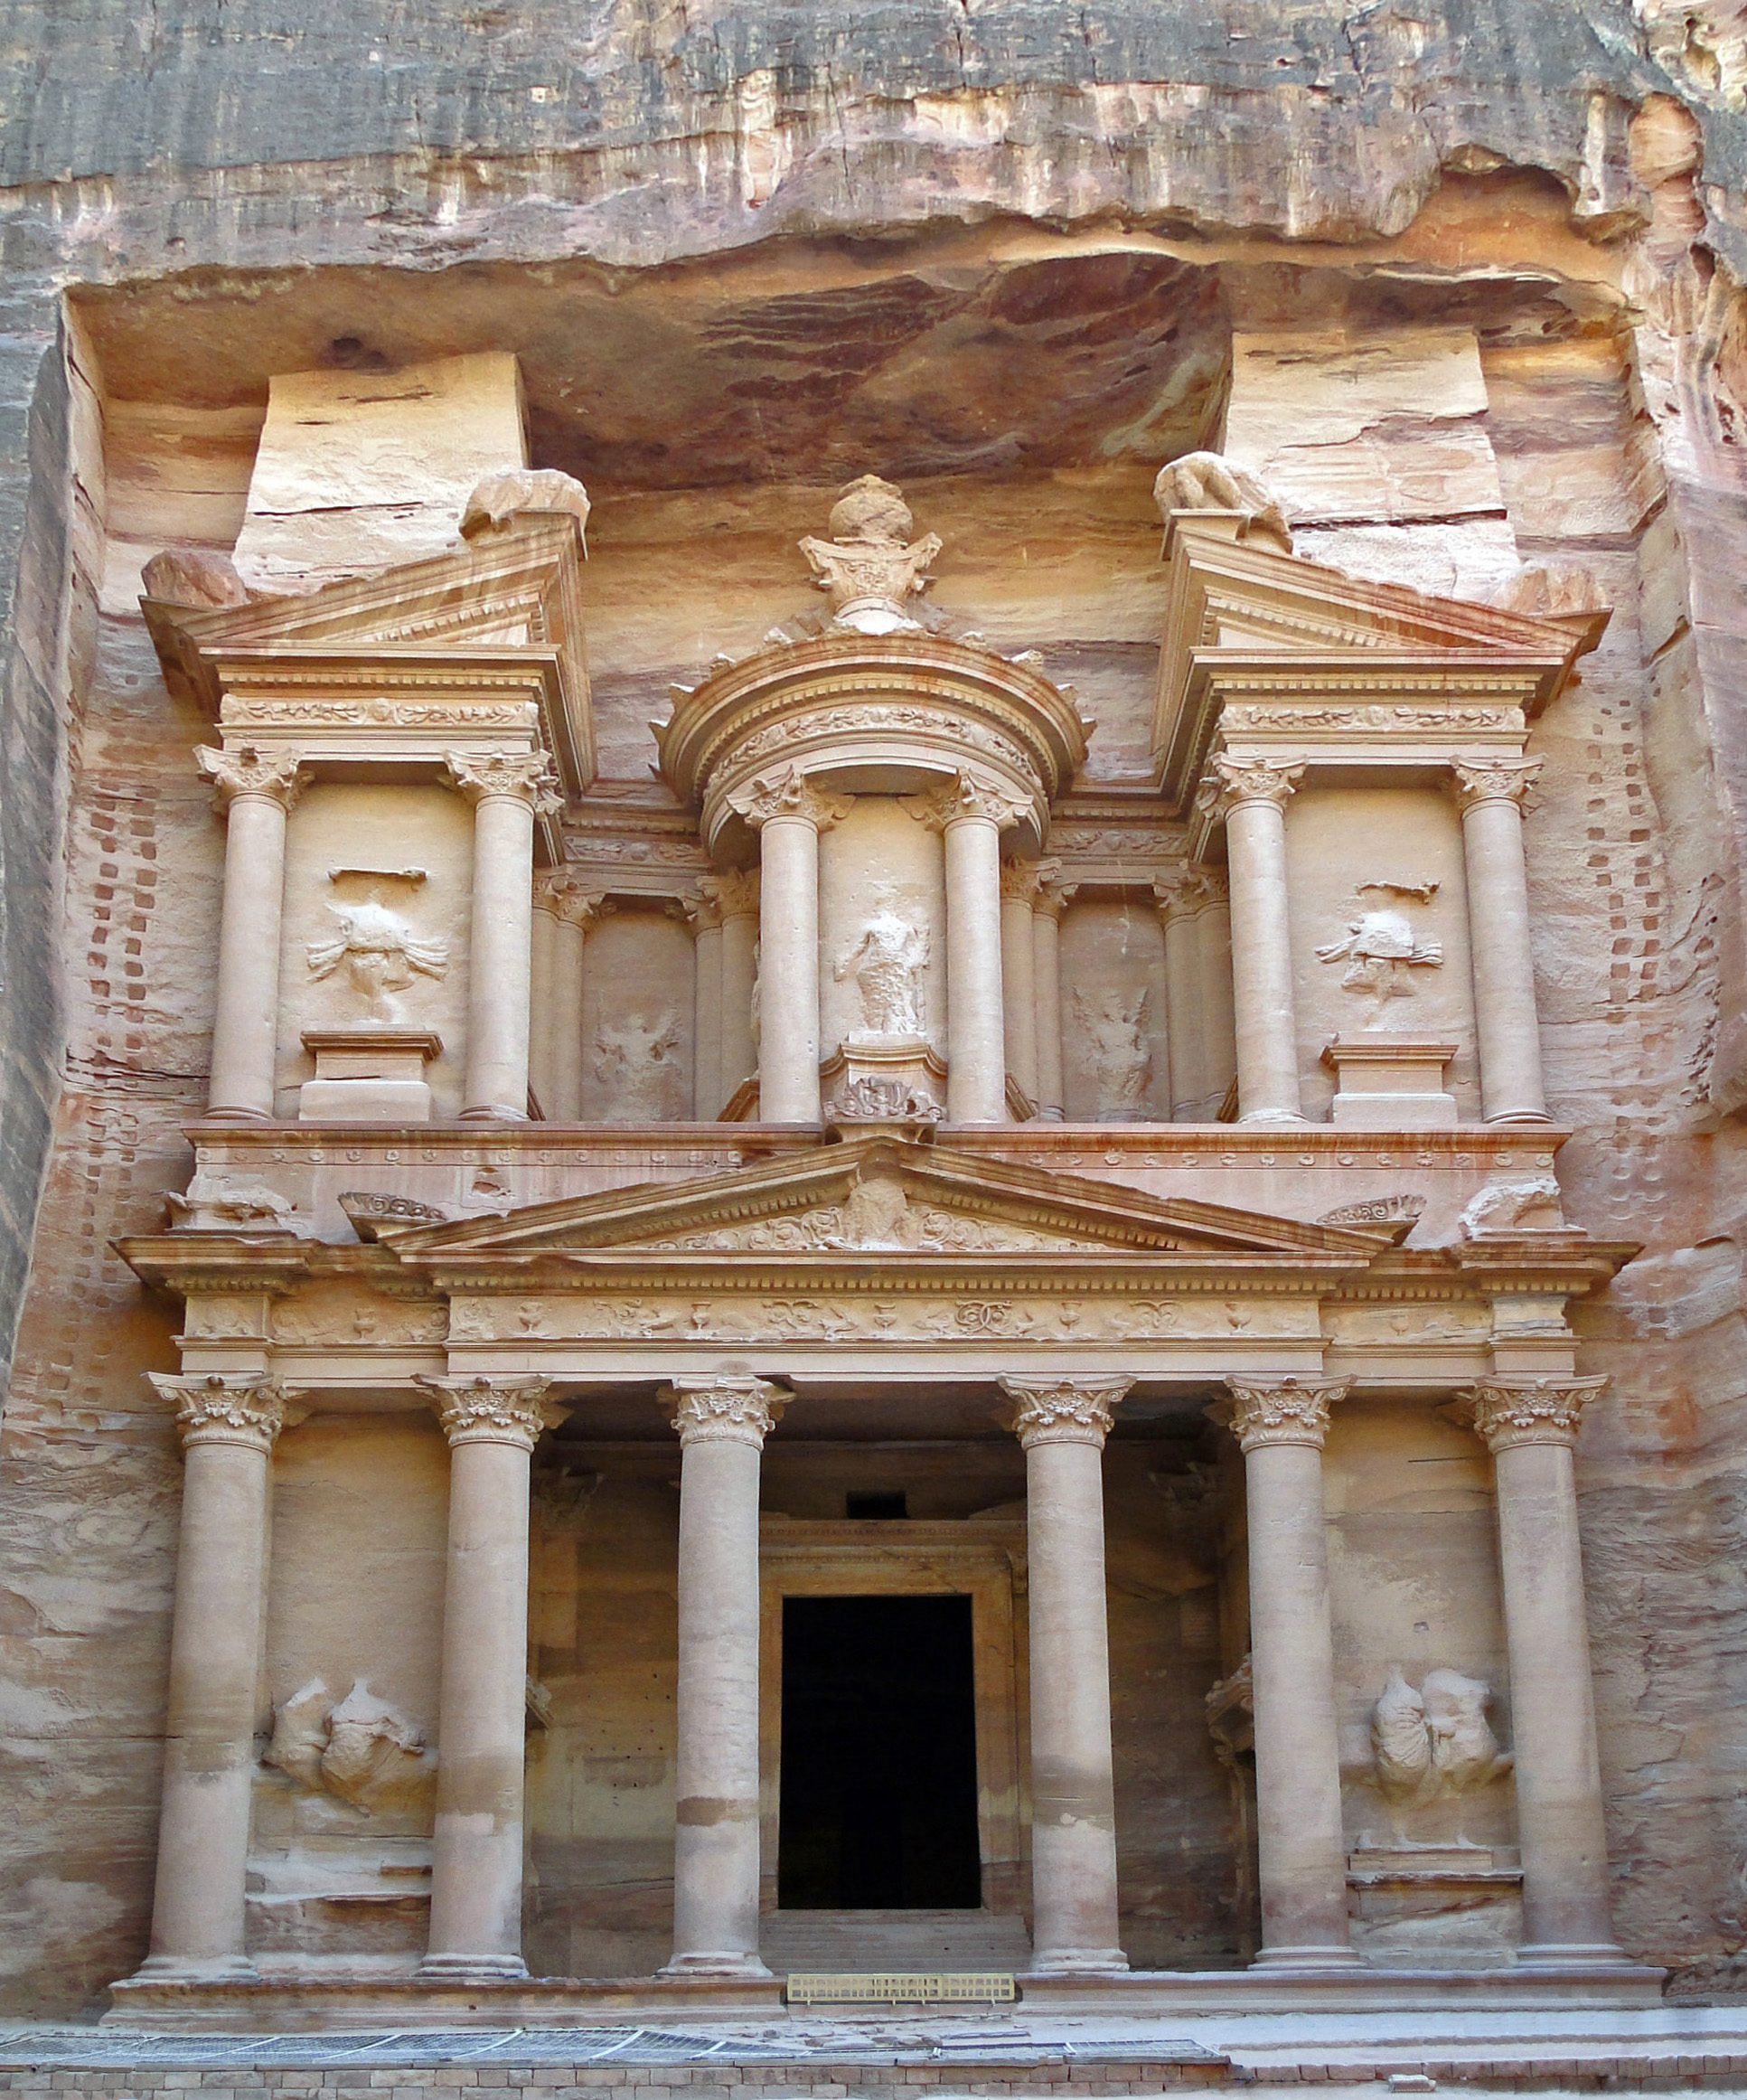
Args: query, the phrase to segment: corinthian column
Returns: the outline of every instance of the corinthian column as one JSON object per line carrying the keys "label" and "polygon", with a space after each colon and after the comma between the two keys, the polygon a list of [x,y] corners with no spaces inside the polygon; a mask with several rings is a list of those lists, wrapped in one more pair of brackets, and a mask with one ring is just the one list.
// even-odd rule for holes
{"label": "corinthian column", "polygon": [[586,888],[572,876],[567,876],[555,892],[557,923],[553,953],[553,1014],[549,1056],[553,1106],[548,1112],[557,1120],[571,1124],[581,1117],[584,1061],[585,993],[587,975],[587,944],[590,929],[615,909],[601,890]]}
{"label": "corinthian column", "polygon": [[245,1947],[245,1882],[253,1782],[260,1640],[265,1597],[270,1453],[285,1420],[285,1395],[266,1375],[152,1376],[159,1395],[175,1403],[185,1460],[170,1658],[165,1748],[150,1951],[143,1974],[218,1975],[253,1973]]}
{"label": "corinthian column", "polygon": [[1041,871],[1037,863],[1005,862],[1000,866],[1002,998],[1007,1069],[1034,1107],[1038,1099],[1038,1029],[1033,901],[1039,888]]}
{"label": "corinthian column", "polygon": [[1546,1122],[1522,833],[1523,800],[1542,766],[1539,759],[1458,761],[1453,767],[1462,825],[1483,1112],[1487,1121]]}
{"label": "corinthian column", "polygon": [[474,870],[469,956],[469,1014],[463,1117],[510,1121],[526,1120],[529,1072],[533,824],[550,774],[543,753],[448,754],[445,760],[451,783],[474,808]]}
{"label": "corinthian column", "polygon": [[1605,1378],[1498,1378],[1487,1380],[1461,1395],[1474,1427],[1493,1455],[1510,1690],[1526,1936],[1520,1961],[1554,1965],[1620,1960],[1610,1916],[1606,1837],[1601,1788],[1573,1459],[1583,1407],[1606,1382]]}
{"label": "corinthian column", "polygon": [[1346,1396],[1348,1383],[1232,1378],[1226,1380],[1233,1398],[1214,1411],[1235,1432],[1245,1458],[1262,1932],[1260,1966],[1319,1968],[1356,1963],[1350,1946],[1320,1457],[1332,1405]]}
{"label": "corinthian column", "polygon": [[547,1404],[548,1380],[537,1378],[456,1377],[424,1380],[451,1452],[429,1945],[419,1973],[439,1979],[525,1975],[521,1945],[531,1452],[543,1429],[564,1417]]}
{"label": "corinthian column", "polygon": [[720,1083],[722,1004],[722,940],[720,904],[713,895],[702,892],[684,900],[682,907],[694,943],[694,1025],[693,1115],[699,1121],[715,1117],[721,1104]]}
{"label": "corinthian column", "polygon": [[759,1857],[758,1665],[760,1626],[758,1511],[761,1447],[786,1402],[781,1389],[757,1379],[727,1377],[671,1386],[662,1392],[682,1446],[678,1574],[679,1631],[677,1785],[673,1954],[665,1973],[761,1977],[768,1973],[758,1954]]}
{"label": "corinthian column", "polygon": [[1265,760],[1240,762],[1222,756],[1213,761],[1214,777],[1201,791],[1226,824],[1240,1121],[1287,1124],[1301,1120],[1289,913],[1284,808],[1306,767]]}
{"label": "corinthian column", "polygon": [[1042,881],[1033,902],[1034,975],[1039,1119],[1062,1121],[1065,1108],[1059,947],[1061,921],[1078,885],[1059,883],[1052,875]]}
{"label": "corinthian column", "polygon": [[819,1072],[818,880],[820,832],[841,821],[851,806],[850,798],[827,793],[811,785],[797,767],[784,775],[760,780],[731,797],[732,805],[760,835],[760,965],[758,977],[760,1121],[816,1125],[822,1119]]}
{"label": "corinthian column", "polygon": [[297,753],[199,748],[193,756],[202,773],[214,783],[219,805],[227,815],[227,833],[208,1108],[209,1116],[222,1120],[272,1119],[274,1109],[286,818],[311,777]]}
{"label": "corinthian column", "polygon": [[760,884],[757,871],[730,872],[705,878],[700,888],[717,904],[721,920],[720,1061],[713,1114],[719,1114],[755,1069],[756,1051],[751,1027],[760,901]]}
{"label": "corinthian column", "polygon": [[1132,1380],[1114,1378],[1034,1383],[1003,1378],[1000,1387],[1014,1403],[1013,1425],[1027,1457],[1034,1926],[1033,1973],[1081,1973],[1126,1969],[1119,1932],[1104,1558],[1102,1451],[1115,1407]]}
{"label": "corinthian column", "polygon": [[961,773],[949,786],[929,796],[906,798],[910,814],[944,833],[947,949],[948,1059],[947,1117],[950,1123],[1000,1123],[1008,1120],[1005,1087],[1007,1067],[1002,987],[1002,941],[1000,835],[1026,814],[1029,804],[989,783]]}

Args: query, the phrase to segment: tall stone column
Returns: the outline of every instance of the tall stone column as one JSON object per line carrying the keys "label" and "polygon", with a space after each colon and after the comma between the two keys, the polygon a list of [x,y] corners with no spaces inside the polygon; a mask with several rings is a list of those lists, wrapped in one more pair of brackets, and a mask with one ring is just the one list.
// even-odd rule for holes
{"label": "tall stone column", "polygon": [[564,1417],[547,1404],[548,1380],[537,1378],[453,1377],[424,1380],[450,1446],[450,1472],[429,1943],[419,1973],[427,1977],[473,1979],[526,1974],[521,1950],[531,1453],[543,1429]]}
{"label": "tall stone column", "polygon": [[152,1376],[159,1395],[175,1403],[185,1459],[170,1657],[165,1748],[150,1951],[142,1974],[213,1976],[253,1973],[245,1946],[245,1879],[250,1826],[261,1632],[265,1608],[271,1451],[286,1418],[285,1394],[265,1375]]}
{"label": "tall stone column", "polygon": [[1259,1860],[1263,1937],[1258,1966],[1317,1969],[1356,1963],[1348,1937],[1346,1850],[1343,1828],[1321,1464],[1330,1407],[1347,1395],[1348,1382],[1227,1378],[1232,1398],[1214,1411],[1236,1435],[1245,1460]]}
{"label": "tall stone column", "polygon": [[1187,868],[1153,883],[1153,892],[1164,935],[1167,1032],[1169,1045],[1171,1119],[1199,1120],[1205,1094],[1203,996],[1200,946],[1197,918],[1201,886],[1200,871]]}
{"label": "tall stone column", "polygon": [[526,1121],[529,1073],[533,824],[549,777],[548,760],[541,753],[448,754],[445,761],[451,782],[474,809],[474,870],[469,954],[469,1013],[463,1117],[475,1119]]}
{"label": "tall stone column", "polygon": [[1008,1121],[1005,1086],[1007,1065],[1002,987],[1002,940],[1000,836],[1026,813],[1027,805],[992,785],[961,773],[948,788],[906,800],[912,815],[944,833],[947,957],[948,1122],[993,1124]]}
{"label": "tall stone column", "polygon": [[1525,1940],[1518,1960],[1549,1966],[1620,1961],[1610,1916],[1609,1877],[1573,1471],[1573,1454],[1583,1406],[1607,1383],[1605,1379],[1498,1377],[1486,1380],[1460,1396],[1474,1427],[1493,1455],[1514,1741],[1514,1772],[1523,1876]]}
{"label": "tall stone column", "polygon": [[1039,868],[1034,863],[1002,862],[1000,868],[1001,965],[1006,1068],[1025,1095],[1036,1105],[1038,1092],[1038,1040],[1033,901],[1039,886]]}
{"label": "tall stone column", "polygon": [[1221,757],[1213,760],[1214,777],[1201,790],[1226,822],[1231,917],[1235,1015],[1240,1114],[1243,1122],[1291,1123],[1301,1120],[1289,912],[1284,816],[1286,804],[1306,768],[1272,761],[1240,762]]}
{"label": "tall stone column", "polygon": [[1059,947],[1061,922],[1077,885],[1061,885],[1051,877],[1042,882],[1033,901],[1034,984],[1038,1084],[1037,1096],[1040,1120],[1062,1121],[1065,1110]]}
{"label": "tall stone column", "polygon": [[827,793],[810,783],[797,767],[778,777],[761,781],[731,798],[734,806],[760,834],[760,961],[758,977],[760,1121],[816,1125],[822,1119],[820,1084],[820,1012],[818,941],[819,833],[847,815],[850,798]]}
{"label": "tall stone column", "polygon": [[1115,1407],[1132,1381],[1116,1377],[1035,1383],[1004,1378],[1000,1383],[1015,1408],[1012,1425],[1027,1455],[1034,1927],[1034,1973],[1104,1972],[1127,1968],[1119,1934],[1105,1577],[1102,1453]]}
{"label": "tall stone column", "polygon": [[558,927],[557,888],[563,880],[562,871],[548,871],[535,880],[531,919],[531,1009],[529,1069],[530,1088],[546,1120],[557,1120],[552,1076],[552,1061],[559,1028],[554,984]]}
{"label": "tall stone column", "polygon": [[311,776],[296,752],[268,752],[247,747],[230,751],[202,747],[194,754],[201,773],[214,783],[218,803],[227,815],[227,833],[209,1094],[208,1115],[221,1120],[271,1120],[274,1113],[286,819]]}
{"label": "tall stone column", "polygon": [[694,940],[694,1018],[693,1115],[699,1121],[715,1118],[721,1105],[720,1086],[722,1014],[722,936],[720,906],[713,896],[702,894],[685,901],[685,915]]}
{"label": "tall stone column", "polygon": [[757,871],[730,872],[706,878],[700,888],[718,903],[721,919],[720,1065],[715,1114],[719,1114],[756,1069],[756,1052],[753,1038],[752,1019],[760,902],[760,884]]}
{"label": "tall stone column", "polygon": [[1198,953],[1201,995],[1202,1120],[1216,1120],[1235,1075],[1235,1044],[1232,937],[1226,880],[1217,871],[1201,871],[1201,897],[1192,922]]}
{"label": "tall stone column", "polygon": [[548,1112],[555,1120],[572,1124],[581,1118],[585,1048],[585,994],[587,974],[587,945],[590,929],[615,909],[601,890],[587,888],[568,875],[555,891],[557,918],[553,956],[552,999],[553,1010],[550,1069],[554,1106]]}
{"label": "tall stone column", "polygon": [[1542,765],[1539,759],[1481,759],[1453,766],[1463,839],[1483,1115],[1488,1121],[1522,1123],[1546,1122],[1523,841],[1523,802]]}
{"label": "tall stone column", "polygon": [[758,1379],[727,1377],[674,1385],[662,1393],[682,1447],[678,1575],[677,1786],[673,1955],[664,1973],[761,1977],[768,1973],[758,1954],[759,1875],[759,1477],[763,1443],[787,1401],[781,1389]]}

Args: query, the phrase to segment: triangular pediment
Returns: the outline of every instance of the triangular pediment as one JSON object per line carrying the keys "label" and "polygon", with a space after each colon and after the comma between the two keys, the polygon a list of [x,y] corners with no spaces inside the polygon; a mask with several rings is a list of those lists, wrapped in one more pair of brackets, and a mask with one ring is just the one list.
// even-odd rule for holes
{"label": "triangular pediment", "polygon": [[580,597],[581,534],[577,518],[566,513],[525,513],[454,550],[366,576],[331,582],[305,594],[258,599],[243,604],[192,607],[144,598],[141,607],[171,687],[218,715],[229,668],[279,662],[305,674],[326,662],[379,659],[415,673],[421,659],[436,666],[507,654],[543,660],[555,691],[559,754],[581,786],[593,780],[594,752]]}
{"label": "triangular pediment", "polygon": [[1157,1198],[1129,1187],[997,1162],[952,1148],[882,1136],[822,1146],[706,1179],[677,1183],[649,1183],[456,1223],[376,1228],[399,1257],[422,1267],[536,1266],[573,1257],[640,1254],[709,1260],[753,1254],[850,1259],[868,1255],[1023,1257],[1141,1256],[1361,1267],[1391,1243],[1387,1231],[1326,1227],[1201,1202]]}

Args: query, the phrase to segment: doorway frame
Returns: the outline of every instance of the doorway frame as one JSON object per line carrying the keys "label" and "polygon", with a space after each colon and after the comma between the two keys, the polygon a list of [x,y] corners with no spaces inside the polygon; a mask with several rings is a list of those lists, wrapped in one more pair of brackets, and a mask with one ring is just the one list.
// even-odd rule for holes
{"label": "doorway frame", "polygon": [[1028,1914],[1029,1816],[1025,1527],[1023,1519],[814,1521],[765,1515],[760,1521],[760,1908],[776,1911],[782,1766],[783,1600],[785,1596],[966,1595],[972,1598],[972,1636],[982,1908],[995,1915]]}

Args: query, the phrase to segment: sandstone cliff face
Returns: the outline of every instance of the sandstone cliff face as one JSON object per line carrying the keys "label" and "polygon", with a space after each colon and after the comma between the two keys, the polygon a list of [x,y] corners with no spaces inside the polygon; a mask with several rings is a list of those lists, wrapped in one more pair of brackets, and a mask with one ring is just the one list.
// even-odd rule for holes
{"label": "sandstone cliff face", "polygon": [[1740,1783],[1747,1622],[1741,1108],[1746,1100],[1747,605],[1747,38],[1726,0],[1463,0],[1458,5],[17,5],[7,24],[0,395],[0,586],[11,623],[0,758],[0,1326],[23,1305],[0,1481],[5,2009],[71,2013],[144,1951],[177,1467],[140,1373],[172,1367],[169,1323],[106,1250],[116,1233],[150,1228],[188,1166],[178,1125],[201,1101],[221,838],[185,756],[202,727],[165,692],[135,607],[139,562],[162,544],[234,542],[270,372],[501,348],[522,356],[537,461],[578,474],[596,498],[591,613],[605,772],[624,799],[647,795],[643,723],[669,681],[756,638],[794,604],[793,539],[818,522],[821,489],[869,466],[906,478],[956,552],[937,594],[1007,647],[1039,646],[1106,723],[1094,759],[1108,784],[1139,781],[1156,623],[1148,482],[1161,459],[1220,438],[1281,487],[1312,557],[1478,598],[1546,560],[1590,568],[1617,608],[1603,648],[1536,732],[1547,783],[1530,833],[1543,1015],[1570,1214],[1648,1251],[1585,1320],[1590,1369],[1614,1376],[1582,1451],[1589,1577],[1621,1937],[1694,1992],[1739,1988],[1747,1938],[1747,1819]]}

